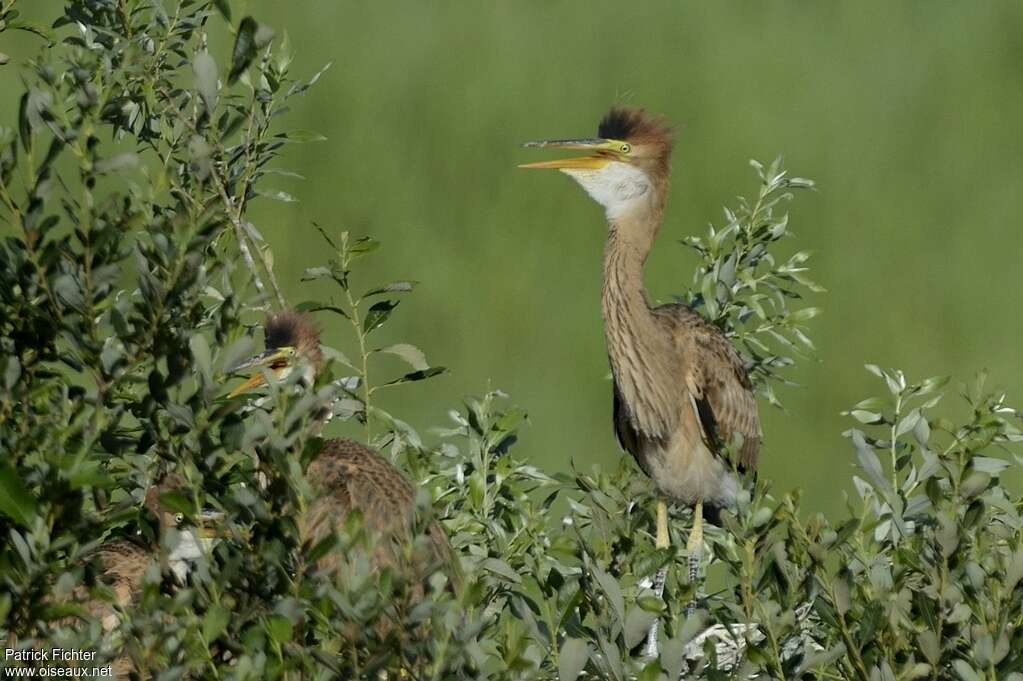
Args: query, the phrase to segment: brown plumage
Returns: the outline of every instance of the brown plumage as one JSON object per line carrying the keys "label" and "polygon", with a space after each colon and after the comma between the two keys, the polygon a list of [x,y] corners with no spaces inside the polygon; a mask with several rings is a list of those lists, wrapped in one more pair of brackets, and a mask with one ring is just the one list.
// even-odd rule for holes
{"label": "brown plumage", "polygon": [[[424,554],[412,556],[414,565],[405,565],[407,543],[414,529],[415,488],[399,470],[374,450],[346,437],[327,441],[315,460],[310,463],[306,474],[321,495],[311,506],[301,523],[303,534],[310,540],[317,542],[341,525],[352,510],[357,509],[362,515],[363,526],[370,536],[374,548],[372,558],[373,564],[412,571],[414,581],[420,581],[438,569],[445,569],[453,579],[457,576],[457,562],[444,531],[437,522],[432,522],[428,529],[429,542]],[[320,560],[321,567],[335,568],[338,557],[329,555]]]}
{"label": "brown plumage", "polygon": [[[697,578],[702,547],[702,511],[704,502],[713,507],[733,505],[741,483],[735,472],[751,470],[757,465],[761,438],[759,416],[750,381],[740,358],[720,329],[681,303],[651,307],[643,285],[643,267],[662,222],[668,189],[673,135],[663,119],[636,108],[613,108],[600,123],[597,138],[535,142],[525,146],[586,150],[592,155],[530,164],[522,167],[558,169],[574,178],[605,210],[608,232],[604,252],[602,307],[607,348],[614,380],[613,421],[618,440],[666,497],[694,507],[694,521],[687,545],[691,581]],[[658,501],[656,547],[670,547],[666,502]],[[648,635],[647,656],[657,657],[657,621]],[[662,567],[652,584],[660,596],[666,575]]]}
{"label": "brown plumage", "polygon": [[[102,544],[89,557],[99,569],[97,576],[100,581],[111,589],[114,595],[114,605],[121,609],[127,608],[136,602],[141,592],[144,576],[150,565],[159,563],[159,549],[131,539],[115,539]],[[183,482],[175,475],[168,475],[147,490],[143,506],[159,520],[160,536],[169,528],[177,525],[177,518],[174,513],[162,507],[160,500],[161,495],[181,487]],[[91,614],[101,620],[105,629],[109,630],[115,627],[118,620],[116,612],[106,600],[90,599],[85,602]],[[85,593],[80,590],[79,597]]]}
{"label": "brown plumage", "polygon": [[[104,543],[92,552],[86,559],[98,568],[96,575],[97,581],[110,589],[113,595],[113,601],[92,596],[85,587],[78,587],[72,596],[73,600],[83,605],[92,619],[99,620],[105,631],[111,631],[118,626],[121,611],[128,610],[137,604],[142,592],[146,572],[151,566],[160,564],[160,552],[158,546],[145,545],[141,540],[115,539]],[[161,505],[160,495],[183,488],[183,482],[177,475],[169,474],[148,489],[142,505],[158,519],[159,537],[163,536],[167,529],[178,525],[178,517]],[[111,663],[114,679],[128,679],[135,668],[128,656],[115,658]],[[77,626],[77,621],[73,617],[61,621],[64,626]]]}
{"label": "brown plumage", "polygon": [[309,314],[286,310],[267,317],[264,326],[265,347],[269,350],[285,347],[294,347],[297,353],[306,361],[310,362],[317,371],[323,367],[323,356],[320,345],[320,330]]}
{"label": "brown plumage", "polygon": [[[355,509],[359,510],[374,547],[371,559],[375,566],[388,566],[411,571],[410,579],[420,582],[441,567],[454,583],[459,578],[458,561],[441,526],[436,522],[431,523],[428,530],[430,540],[426,555],[413,555],[414,565],[404,565],[405,549],[413,538],[416,489],[403,473],[373,449],[345,437],[327,441],[305,472],[318,496],[299,523],[306,542],[316,543],[343,525],[348,514]],[[279,373],[301,365],[309,369],[308,379],[322,368],[323,356],[320,347],[320,331],[308,314],[285,311],[268,317],[264,326],[267,349],[261,359]],[[319,566],[328,569],[336,567],[339,561],[335,554],[320,559]],[[279,352],[292,348],[295,352]]]}
{"label": "brown plumage", "polygon": [[[757,465],[761,434],[756,402],[742,360],[721,331],[699,314],[681,303],[650,307],[643,285],[643,266],[661,225],[667,196],[673,135],[663,119],[636,108],[614,108],[601,120],[597,139],[529,144],[595,151],[594,156],[535,164],[531,167],[558,168],[573,177],[606,209],[608,233],[605,249],[602,306],[607,347],[614,378],[614,425],[619,441],[668,497],[687,504],[704,501],[715,506],[733,502],[738,482],[731,469],[750,470]],[[734,462],[723,459],[730,450],[735,452]]]}

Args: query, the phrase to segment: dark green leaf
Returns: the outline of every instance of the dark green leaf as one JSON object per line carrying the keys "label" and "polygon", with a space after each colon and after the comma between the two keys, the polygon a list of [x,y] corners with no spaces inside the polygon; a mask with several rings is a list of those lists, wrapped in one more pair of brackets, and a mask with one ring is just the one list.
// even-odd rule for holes
{"label": "dark green leaf", "polygon": [[385,300],[376,303],[370,307],[364,320],[363,327],[363,332],[368,334],[385,323],[387,319],[400,302],[398,301]]}
{"label": "dark green leaf", "polygon": [[387,382],[385,385],[393,385],[410,382],[420,381],[447,372],[446,367],[431,367],[425,370],[412,372],[392,381]]}
{"label": "dark green leaf", "polygon": [[317,132],[305,130],[292,130],[285,133],[281,133],[277,136],[290,142],[295,143],[305,143],[326,141],[328,138]]}
{"label": "dark green leaf", "polygon": [[250,65],[260,49],[266,46],[273,37],[273,31],[267,27],[258,23],[252,16],[247,16],[242,19],[237,32],[232,54],[232,63],[228,78],[228,84],[234,84]]}
{"label": "dark green leaf", "polygon": [[37,502],[21,480],[16,469],[5,461],[0,461],[0,512],[16,522],[24,526],[29,526],[37,513]]}
{"label": "dark green leaf", "polygon": [[214,4],[224,19],[229,22],[232,20],[232,13],[229,0],[214,0]]}
{"label": "dark green leaf", "polygon": [[204,641],[208,644],[211,643],[219,637],[226,628],[230,617],[228,610],[219,604],[212,604],[204,616],[202,628]]}

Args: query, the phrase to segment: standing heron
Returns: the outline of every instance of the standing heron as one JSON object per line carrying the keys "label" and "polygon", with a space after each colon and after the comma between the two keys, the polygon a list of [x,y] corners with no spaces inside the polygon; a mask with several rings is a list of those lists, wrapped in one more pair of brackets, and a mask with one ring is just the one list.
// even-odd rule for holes
{"label": "standing heron", "polygon": [[[602,307],[606,342],[614,381],[614,425],[619,444],[630,453],[667,499],[694,507],[694,524],[687,543],[691,579],[695,579],[701,553],[703,506],[709,511],[733,505],[740,487],[739,474],[756,468],[762,435],[756,401],[742,360],[720,329],[684,304],[649,305],[643,283],[643,267],[662,222],[668,190],[673,136],[663,119],[636,108],[613,108],[600,122],[596,138],[528,142],[525,146],[586,152],[585,156],[528,164],[520,167],[557,169],[574,178],[605,210],[608,227],[603,266]],[[668,549],[667,503],[662,497],[657,504],[656,547]],[[656,654],[656,623],[646,650]],[[665,573],[662,567],[655,588],[660,596]]]}
{"label": "standing heron", "polygon": [[[374,567],[389,566],[403,570],[419,587],[428,576],[441,568],[455,585],[459,580],[458,561],[440,524],[433,520],[427,531],[428,540],[425,551],[413,554],[414,565],[406,565],[404,548],[413,537],[416,489],[401,471],[374,450],[346,437],[327,440],[305,472],[318,496],[300,520],[300,530],[305,541],[318,542],[343,525],[347,514],[358,509],[373,543],[371,561]],[[320,331],[307,314],[284,311],[268,317],[264,325],[265,351],[236,369],[267,368],[280,380],[296,369],[303,372],[302,381],[310,386],[324,362],[320,346]],[[232,391],[231,397],[256,388],[266,383],[266,372],[260,370]],[[333,569],[338,564],[337,555],[327,554],[318,564],[321,569]],[[327,413],[316,425],[320,429],[330,417]]]}

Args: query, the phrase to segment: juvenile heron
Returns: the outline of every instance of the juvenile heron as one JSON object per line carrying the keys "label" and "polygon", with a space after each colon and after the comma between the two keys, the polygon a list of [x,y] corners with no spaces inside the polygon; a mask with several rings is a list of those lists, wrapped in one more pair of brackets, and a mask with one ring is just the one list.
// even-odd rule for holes
{"label": "juvenile heron", "polygon": [[[99,620],[105,632],[117,627],[120,620],[120,612],[138,604],[142,591],[146,572],[153,565],[169,568],[179,582],[184,582],[188,571],[187,563],[202,556],[202,544],[215,535],[208,525],[222,519],[222,514],[204,509],[199,516],[200,527],[181,529],[176,544],[169,552],[162,551],[159,544],[164,540],[169,529],[179,527],[184,520],[183,516],[168,509],[161,500],[162,495],[173,492],[181,493],[187,490],[184,480],[174,473],[169,473],[147,489],[142,506],[157,518],[159,528],[157,545],[149,545],[138,539],[122,538],[107,541],[92,552],[88,558],[98,568],[97,581],[111,590],[114,600],[91,596],[84,586],[76,589],[74,599],[84,604],[91,617]],[[129,657],[123,655],[112,661],[113,678],[127,680],[135,668]]]}
{"label": "juvenile heron", "polygon": [[[756,467],[762,437],[756,400],[743,362],[722,331],[695,311],[680,303],[650,307],[643,284],[643,266],[662,223],[668,188],[673,134],[663,119],[636,108],[613,108],[600,122],[596,138],[528,142],[525,146],[585,152],[583,156],[529,164],[520,167],[557,169],[574,178],[605,210],[608,228],[603,267],[602,308],[606,341],[614,382],[613,422],[618,440],[667,498],[694,508],[694,524],[687,544],[691,579],[695,579],[702,547],[702,512],[732,505],[741,486],[738,474]],[[657,505],[656,547],[668,548],[667,504],[662,498]],[[656,625],[651,631],[648,651],[656,654]],[[663,589],[664,569],[658,573],[656,591]]]}
{"label": "juvenile heron", "polygon": [[[123,609],[135,604],[141,592],[145,573],[152,564],[167,565],[179,582],[184,582],[188,569],[186,563],[201,556],[201,542],[214,536],[213,530],[206,526],[221,519],[222,515],[214,511],[205,510],[199,515],[200,527],[181,530],[176,544],[166,556],[162,555],[159,546],[152,546],[133,538],[112,539],[98,547],[89,557],[98,568],[98,580],[113,591],[114,604]],[[187,488],[182,478],[173,473],[163,476],[159,482],[149,487],[144,497],[143,506],[157,518],[159,530],[158,541],[162,541],[169,529],[178,527],[184,520],[182,514],[171,511],[160,500],[164,494],[183,491]],[[88,607],[92,614],[100,619],[105,630],[113,629],[118,620],[117,614],[105,600],[88,600]]]}
{"label": "juvenile heron", "polygon": [[[346,437],[327,440],[305,473],[318,496],[300,520],[300,528],[305,541],[318,542],[343,525],[349,512],[358,510],[373,543],[372,562],[376,568],[385,565],[407,570],[415,582],[421,582],[439,568],[444,570],[454,584],[459,580],[458,561],[441,526],[435,521],[428,526],[425,553],[412,555],[416,565],[404,565],[405,547],[413,538],[416,489],[401,471],[374,450]],[[284,311],[268,317],[264,325],[265,351],[238,368],[266,368],[280,380],[294,370],[303,371],[303,381],[309,386],[325,362],[320,347],[320,331],[308,315],[291,311]],[[232,391],[231,397],[265,384],[266,372],[260,370]],[[337,554],[329,554],[320,560],[319,566],[326,569],[337,567]],[[330,417],[319,418],[318,428],[323,426]]]}

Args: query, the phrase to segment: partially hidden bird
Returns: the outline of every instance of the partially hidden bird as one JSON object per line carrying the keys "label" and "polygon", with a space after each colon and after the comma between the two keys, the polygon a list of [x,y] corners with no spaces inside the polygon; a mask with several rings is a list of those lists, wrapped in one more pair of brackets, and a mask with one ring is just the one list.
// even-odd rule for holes
{"label": "partially hidden bird", "polygon": [[[400,570],[421,586],[424,580],[439,569],[445,572],[452,584],[458,584],[461,575],[457,558],[442,527],[435,519],[426,528],[426,549],[413,553],[411,566],[406,560],[415,529],[416,489],[404,474],[388,460],[372,449],[349,438],[328,439],[305,471],[317,496],[299,520],[303,541],[317,543],[342,526],[353,509],[359,511],[372,545],[371,560],[374,567],[388,566]],[[324,364],[319,328],[308,314],[286,310],[269,316],[264,323],[265,351],[241,365],[235,370],[262,368],[230,393],[232,397],[264,385],[268,374],[280,381],[295,370],[302,371],[301,381],[310,386]],[[329,553],[319,560],[319,568],[330,569],[339,565],[337,553]],[[330,418],[329,409],[317,419],[316,429],[321,429]]]}
{"label": "partially hidden bird", "polygon": [[[575,151],[585,155],[522,165],[522,168],[557,169],[573,178],[604,210],[608,227],[603,262],[602,309],[606,344],[613,376],[613,424],[620,446],[631,454],[663,495],[657,504],[656,547],[670,547],[666,498],[693,507],[694,519],[687,546],[691,579],[696,580],[703,540],[703,508],[707,505],[709,517],[714,510],[734,505],[744,474],[757,466],[762,437],[757,404],[744,362],[721,329],[689,306],[679,303],[651,306],[643,282],[644,264],[661,227],[668,193],[673,133],[663,118],[632,107],[613,107],[600,121],[596,138],[529,141],[526,147]],[[647,651],[656,655],[656,622],[648,641]],[[666,574],[660,570],[655,588],[660,596]]]}
{"label": "partially hidden bird", "polygon": [[[172,511],[161,501],[164,495],[170,493],[182,493],[189,488],[177,473],[165,473],[145,491],[142,506],[158,520],[157,544],[151,545],[138,538],[123,537],[106,541],[86,557],[97,569],[97,582],[110,590],[112,598],[91,594],[84,586],[75,590],[73,598],[83,604],[92,618],[99,620],[105,632],[117,627],[122,613],[137,605],[142,592],[146,572],[154,565],[168,568],[178,582],[184,582],[188,571],[188,562],[198,559],[203,555],[203,545],[213,540],[213,525],[223,517],[221,513],[205,509],[195,518],[198,525],[178,532],[176,546],[170,547],[162,545],[169,529],[180,527],[184,520],[183,514]],[[123,656],[114,660],[112,665],[114,678],[127,679],[134,668],[128,657]],[[64,624],[73,624],[68,618]]]}

